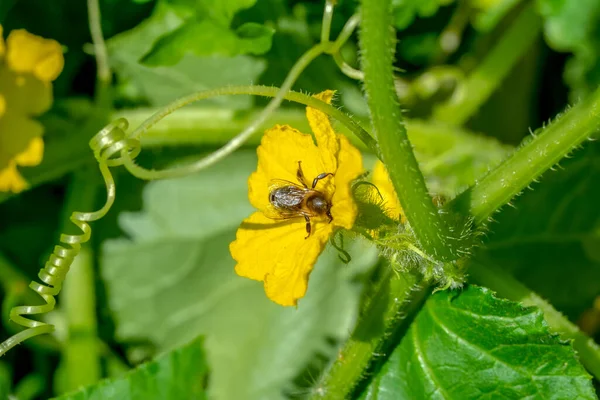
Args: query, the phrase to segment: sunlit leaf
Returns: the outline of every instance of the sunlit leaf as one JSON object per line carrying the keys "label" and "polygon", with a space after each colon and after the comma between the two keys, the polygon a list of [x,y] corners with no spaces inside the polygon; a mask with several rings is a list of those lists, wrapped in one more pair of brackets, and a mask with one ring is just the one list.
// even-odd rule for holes
{"label": "sunlit leaf", "polygon": [[[140,62],[141,58],[152,48],[153,42],[168,33],[177,32],[186,21],[172,8],[159,1],[152,16],[134,28],[114,37],[108,41],[110,60],[118,74],[122,96],[129,100],[146,101],[153,105],[162,105],[184,95],[197,91],[224,86],[247,84],[253,83],[265,68],[265,62],[245,55],[230,57],[223,53],[199,56],[189,53],[179,57],[178,49],[165,46],[166,57],[172,60],[171,65],[151,67]],[[242,96],[231,97],[218,97],[208,102],[227,106],[231,108],[246,108],[251,105],[251,98]],[[209,47],[211,41],[216,43],[214,37],[202,43]]]}
{"label": "sunlit leaf", "polygon": [[160,356],[154,361],[139,366],[122,378],[104,381],[76,392],[61,396],[56,400],[99,400],[103,399],[134,400],[142,399],[147,400],[179,400],[183,399],[198,400],[208,399],[205,389],[208,379],[209,370],[203,350],[203,342],[200,338],[178,349]]}
{"label": "sunlit leaf", "polygon": [[516,303],[494,297],[489,290],[472,286],[460,292],[451,291],[439,292],[431,296],[398,346],[372,381],[363,397],[370,400],[415,399],[446,399],[509,398],[596,399],[589,375],[579,363],[571,346],[549,332],[542,313],[534,308],[526,308]]}

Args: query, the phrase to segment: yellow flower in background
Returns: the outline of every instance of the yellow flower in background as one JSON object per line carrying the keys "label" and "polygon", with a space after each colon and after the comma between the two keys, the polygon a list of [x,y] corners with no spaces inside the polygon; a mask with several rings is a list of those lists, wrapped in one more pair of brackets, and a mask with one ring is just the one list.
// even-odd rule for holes
{"label": "yellow flower in background", "polygon": [[17,166],[36,166],[42,161],[44,146],[42,138],[43,127],[35,118],[48,110],[52,103],[52,87],[51,82],[57,78],[64,66],[64,60],[61,45],[56,41],[42,38],[21,29],[11,31],[5,43],[2,34],[2,26],[0,26],[0,191],[10,191],[17,193],[27,188],[27,183],[18,171]]}
{"label": "yellow flower in background", "polygon": [[[237,232],[236,239],[230,246],[231,255],[237,262],[235,269],[238,275],[263,282],[267,296],[273,301],[284,306],[294,306],[306,293],[309,276],[319,255],[336,228],[352,229],[357,213],[357,206],[352,198],[350,184],[362,171],[362,161],[360,152],[350,144],[345,136],[335,133],[327,116],[318,110],[307,107],[306,114],[317,144],[310,135],[304,134],[289,126],[276,126],[266,132],[257,150],[258,164],[257,170],[249,178],[249,201],[258,211],[243,221]],[[314,97],[330,104],[334,91],[326,91]]]}
{"label": "yellow flower in background", "polygon": [[384,211],[388,217],[400,222],[405,223],[406,221],[404,214],[387,170],[381,161],[377,161],[372,173],[372,183],[378,188],[384,203]]}

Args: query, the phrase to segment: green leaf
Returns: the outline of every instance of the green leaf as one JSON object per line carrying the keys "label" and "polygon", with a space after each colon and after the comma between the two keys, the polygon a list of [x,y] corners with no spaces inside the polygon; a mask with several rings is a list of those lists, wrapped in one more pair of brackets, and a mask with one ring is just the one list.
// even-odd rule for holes
{"label": "green leaf", "polygon": [[[171,66],[150,67],[140,63],[140,59],[150,51],[154,42],[168,33],[176,32],[184,26],[185,21],[174,8],[159,2],[151,17],[132,29],[110,39],[107,43],[111,62],[119,78],[120,92],[125,99],[138,102],[144,100],[155,106],[163,105],[180,97],[197,91],[224,86],[250,84],[256,80],[266,67],[266,62],[243,55],[231,57],[223,55],[200,56],[192,54],[186,54],[180,59],[178,51],[167,46],[164,48],[166,58],[174,62]],[[246,109],[252,104],[250,97],[234,96],[218,97],[202,104],[217,104],[235,109]],[[211,38],[217,48],[223,45]]]}
{"label": "green leaf", "polygon": [[200,56],[207,56],[218,55],[231,57],[242,54],[250,54],[261,55],[270,49],[274,30],[255,23],[247,23],[243,25],[235,32],[208,20],[199,22],[193,21],[185,24],[174,32],[160,38],[151,50],[142,59],[141,63],[148,66],[175,65],[188,53]]}
{"label": "green leaf", "polygon": [[375,377],[363,397],[367,399],[448,399],[511,398],[596,399],[590,377],[579,363],[571,346],[560,340],[557,335],[549,333],[541,312],[535,308],[526,308],[514,302],[498,299],[488,289],[471,286],[460,292],[451,291],[439,292],[431,296],[400,343]]}
{"label": "green leaf", "polygon": [[215,399],[279,399],[284,390],[294,390],[290,382],[311,361],[316,352],[329,357],[334,351],[329,340],[342,341],[349,333],[357,310],[360,286],[353,281],[355,274],[373,265],[377,259],[374,249],[360,243],[346,249],[354,258],[349,265],[342,264],[335,249],[329,248],[321,255],[310,280],[307,296],[300,301],[297,309],[278,306],[266,298],[262,283],[237,276],[228,248],[241,221],[253,211],[247,200],[247,178],[256,166],[255,152],[242,152],[228,158],[203,173],[181,179],[155,182],[148,185],[144,194],[144,212],[135,214],[122,214],[120,220],[123,229],[131,239],[110,240],[104,245],[101,269],[107,288],[109,303],[116,322],[116,336],[119,341],[149,340],[160,349],[174,348],[197,334],[205,334],[207,355],[212,370],[210,392]]}
{"label": "green leaf", "polygon": [[174,65],[187,54],[194,54],[198,56],[221,55],[229,57],[244,54],[263,54],[270,49],[274,30],[256,23],[245,23],[236,30],[231,29],[231,19],[238,10],[254,5],[255,0],[232,0],[217,2],[210,0],[199,0],[192,2],[185,0],[176,2],[175,3],[181,16],[181,10],[188,8],[183,26],[172,32],[167,32],[155,42],[153,48],[142,58],[142,63],[149,66]]}
{"label": "green leaf", "polygon": [[438,11],[439,7],[452,3],[455,0],[392,0],[392,11],[394,14],[394,24],[398,30],[403,30],[413,23],[414,19],[418,17],[424,18],[433,16]]}
{"label": "green leaf", "polygon": [[159,357],[154,361],[139,366],[122,378],[104,381],[76,392],[60,396],[56,400],[87,400],[104,399],[135,400],[139,399],[154,400],[207,399],[205,388],[208,376],[208,367],[203,350],[203,339],[197,339],[185,346]]}
{"label": "green leaf", "polygon": [[575,55],[568,60],[565,70],[565,80],[572,90],[571,97],[573,101],[585,96],[597,87],[600,81],[600,2],[593,0],[570,1],[566,0],[537,0],[538,11],[544,19],[544,28],[545,38],[550,47],[560,52],[570,52]]}
{"label": "green leaf", "polygon": [[562,168],[556,171],[550,171],[543,175],[541,183],[532,185],[533,191],[527,191],[513,201],[514,208],[507,207],[493,218],[499,223],[490,226],[489,239],[478,258],[483,265],[491,264],[509,271],[519,280],[545,298],[572,320],[576,320],[582,311],[590,307],[594,299],[600,291],[600,258],[596,249],[600,248],[600,215],[597,208],[600,203],[600,187],[597,183],[600,178],[600,146],[595,142],[589,142],[584,149],[576,152],[574,158],[561,162]]}

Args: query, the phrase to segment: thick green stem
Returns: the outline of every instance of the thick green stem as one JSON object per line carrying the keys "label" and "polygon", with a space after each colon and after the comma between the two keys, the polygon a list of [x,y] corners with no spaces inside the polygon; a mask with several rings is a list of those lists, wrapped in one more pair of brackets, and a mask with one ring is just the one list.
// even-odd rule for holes
{"label": "thick green stem", "polygon": [[438,120],[452,124],[461,125],[468,121],[499,86],[503,80],[531,47],[540,34],[541,28],[541,19],[535,10],[535,5],[532,1],[519,15],[497,44],[457,90],[456,94],[449,102],[438,107],[434,113],[434,117]]}
{"label": "thick green stem", "polygon": [[438,260],[450,260],[458,258],[457,249],[460,245],[432,202],[409,140],[394,85],[393,58],[394,41],[391,16],[390,0],[362,0],[361,16],[360,43],[362,55],[362,69],[365,74],[365,88],[372,121],[383,159],[407,219],[424,251]]}
{"label": "thick green stem", "polygon": [[600,347],[590,338],[547,302],[504,271],[496,267],[488,265],[484,266],[477,263],[472,263],[469,270],[471,277],[478,283],[495,291],[501,296],[511,300],[520,302],[527,306],[535,306],[541,309],[544,315],[546,321],[551,329],[559,334],[564,340],[573,340],[573,345],[579,356],[583,364],[597,379],[600,378]]}
{"label": "thick green stem", "polygon": [[474,186],[461,194],[450,203],[447,207],[472,216],[477,225],[484,223],[492,214],[538,178],[546,171],[553,166],[594,133],[598,131],[600,124],[600,88],[594,94],[568,111],[540,133],[531,137],[505,161],[482,179]]}
{"label": "thick green stem", "polygon": [[315,387],[311,399],[329,399],[333,400],[349,398],[365,376],[365,373],[374,362],[389,353],[389,337],[395,337],[398,332],[406,328],[406,318],[413,314],[411,310],[418,309],[428,294],[428,290],[419,290],[415,292],[418,279],[415,275],[410,274],[394,275],[391,267],[387,267],[386,273],[380,278],[375,286],[370,288],[371,298],[364,311],[351,337],[340,351],[336,360],[323,375],[322,379]]}

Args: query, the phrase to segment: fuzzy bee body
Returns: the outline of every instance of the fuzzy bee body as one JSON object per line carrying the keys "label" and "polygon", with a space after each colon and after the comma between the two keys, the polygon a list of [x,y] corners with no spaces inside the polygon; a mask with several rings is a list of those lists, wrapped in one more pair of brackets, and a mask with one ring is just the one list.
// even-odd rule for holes
{"label": "fuzzy bee body", "polygon": [[313,180],[312,187],[308,187],[301,168],[301,162],[298,162],[298,168],[297,177],[300,183],[300,185],[289,181],[281,180],[275,180],[271,182],[269,193],[269,201],[271,208],[271,212],[266,215],[273,219],[288,219],[300,217],[304,217],[306,221],[307,239],[311,233],[311,225],[310,218],[326,216],[330,223],[333,219],[330,210],[332,205],[323,192],[315,189],[318,181],[332,175],[331,173],[323,173],[319,175]]}

